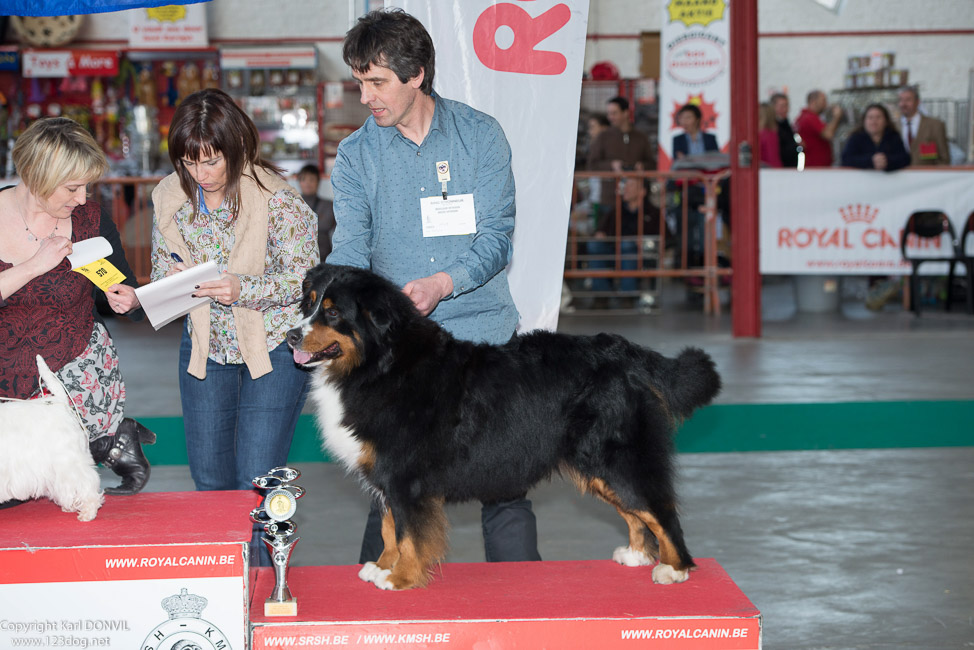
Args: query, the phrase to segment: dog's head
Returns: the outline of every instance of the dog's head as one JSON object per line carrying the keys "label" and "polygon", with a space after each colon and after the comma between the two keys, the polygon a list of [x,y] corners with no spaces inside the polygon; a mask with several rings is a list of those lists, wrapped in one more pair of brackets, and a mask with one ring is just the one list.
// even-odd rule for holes
{"label": "dog's head", "polygon": [[356,368],[368,362],[380,362],[389,352],[391,340],[406,322],[420,317],[409,299],[394,285],[371,271],[352,267],[321,264],[309,271],[304,281],[301,308],[304,318],[287,335],[288,344],[292,349],[295,362],[306,367],[327,366],[330,374],[346,375]]}

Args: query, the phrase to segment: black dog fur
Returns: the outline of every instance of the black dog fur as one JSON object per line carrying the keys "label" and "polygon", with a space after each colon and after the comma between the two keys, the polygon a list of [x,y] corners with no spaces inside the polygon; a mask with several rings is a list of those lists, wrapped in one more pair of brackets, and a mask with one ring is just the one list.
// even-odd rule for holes
{"label": "black dog fur", "polygon": [[578,336],[539,331],[520,336],[501,346],[459,341],[430,319],[420,316],[399,288],[370,271],[322,264],[307,273],[301,307],[306,319],[287,335],[297,362],[317,368],[312,395],[317,402],[325,447],[359,476],[387,505],[382,531],[386,549],[374,566],[366,566],[360,575],[380,587],[399,589],[426,585],[430,570],[447,551],[443,502],[498,501],[517,497],[558,470],[583,489],[614,505],[630,527],[629,546],[617,549],[614,559],[623,564],[644,565],[660,558],[652,578],[660,583],[683,582],[694,564],[683,540],[673,483],[672,436],[677,424],[716,396],[721,384],[712,359],[700,349],[686,348],[673,360],[614,335]]}

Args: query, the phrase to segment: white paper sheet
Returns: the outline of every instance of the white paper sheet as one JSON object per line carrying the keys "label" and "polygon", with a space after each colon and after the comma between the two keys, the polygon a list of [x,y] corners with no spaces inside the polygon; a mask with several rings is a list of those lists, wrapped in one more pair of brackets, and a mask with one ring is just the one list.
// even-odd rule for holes
{"label": "white paper sheet", "polygon": [[138,288],[135,292],[153,327],[157,330],[201,305],[209,303],[211,299],[207,297],[192,298],[195,287],[203,282],[219,280],[220,274],[215,262],[210,261]]}
{"label": "white paper sheet", "polygon": [[73,243],[72,248],[72,253],[67,256],[72,269],[81,267],[100,259],[106,258],[113,253],[113,248],[106,238],[101,236],[91,238]]}

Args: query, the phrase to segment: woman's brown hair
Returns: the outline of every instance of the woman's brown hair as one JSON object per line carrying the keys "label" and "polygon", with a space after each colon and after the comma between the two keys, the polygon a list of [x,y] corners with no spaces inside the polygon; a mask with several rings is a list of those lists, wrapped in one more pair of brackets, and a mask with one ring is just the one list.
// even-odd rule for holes
{"label": "woman's brown hair", "polygon": [[217,89],[205,89],[189,95],[178,105],[172,120],[168,137],[168,146],[170,159],[179,177],[182,190],[190,199],[194,208],[193,219],[200,213],[198,186],[182,163],[183,159],[195,161],[207,156],[220,153],[226,162],[227,178],[225,202],[234,217],[240,210],[240,177],[246,173],[263,189],[270,191],[258,180],[254,167],[260,167],[270,172],[280,174],[283,170],[261,157],[259,132],[252,121],[227,93]]}

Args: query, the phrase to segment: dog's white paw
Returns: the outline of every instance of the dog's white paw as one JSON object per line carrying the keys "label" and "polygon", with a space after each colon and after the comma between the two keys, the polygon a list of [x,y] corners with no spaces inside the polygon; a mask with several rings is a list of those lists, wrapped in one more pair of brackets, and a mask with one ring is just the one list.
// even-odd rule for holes
{"label": "dog's white paw", "polygon": [[661,562],[653,569],[652,576],[654,583],[659,584],[674,584],[683,582],[687,580],[689,576],[689,570],[677,570],[670,565]]}
{"label": "dog's white paw", "polygon": [[382,571],[375,562],[368,562],[363,565],[361,570],[359,571],[358,576],[362,581],[369,582],[374,582],[376,575]]}
{"label": "dog's white paw", "polygon": [[396,588],[388,578],[391,573],[391,570],[380,570],[373,581],[376,587],[383,590],[395,590]]}
{"label": "dog's white paw", "polygon": [[621,565],[631,567],[644,566],[648,566],[652,564],[654,560],[640,551],[634,549],[630,546],[622,546],[615,549],[613,553],[612,559]]}

